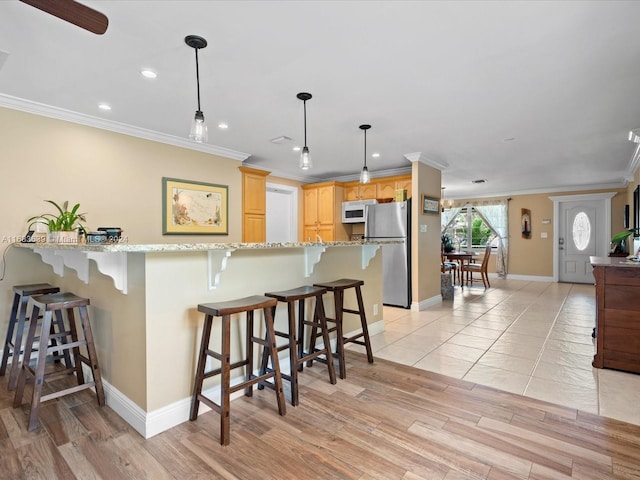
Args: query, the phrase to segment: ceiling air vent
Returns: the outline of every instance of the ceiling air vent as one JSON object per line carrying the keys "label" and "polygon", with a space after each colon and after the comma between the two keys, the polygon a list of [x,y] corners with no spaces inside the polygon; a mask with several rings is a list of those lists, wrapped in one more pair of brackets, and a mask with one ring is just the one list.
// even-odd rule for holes
{"label": "ceiling air vent", "polygon": [[0,51],[0,68],[1,70],[6,60],[9,56],[9,53],[2,51]]}
{"label": "ceiling air vent", "polygon": [[287,136],[280,136],[270,140],[272,143],[277,144],[283,144],[292,140],[293,139]]}

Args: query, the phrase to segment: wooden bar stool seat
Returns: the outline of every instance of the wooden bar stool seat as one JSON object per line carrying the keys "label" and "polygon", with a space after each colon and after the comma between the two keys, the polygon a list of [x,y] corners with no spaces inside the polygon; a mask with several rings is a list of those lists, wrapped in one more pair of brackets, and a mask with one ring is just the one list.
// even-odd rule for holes
{"label": "wooden bar stool seat", "polygon": [[[243,389],[246,396],[252,397],[253,385],[272,378],[276,393],[279,415],[285,415],[286,408],[276,345],[273,321],[273,309],[277,303],[276,299],[263,296],[252,296],[224,302],[198,304],[198,311],[204,313],[205,317],[194,383],[190,415],[190,421],[197,420],[200,401],[204,403],[220,415],[220,443],[228,446],[230,439],[230,394]],[[231,364],[231,315],[246,312],[245,358]],[[262,345],[271,359],[272,367],[269,371],[259,375],[253,375],[254,357],[254,343]],[[221,399],[219,404],[202,394],[203,380],[221,374]],[[222,317],[221,351],[217,352],[209,348],[213,317]],[[254,336],[254,310],[263,310],[266,333],[266,339]],[[231,370],[245,366],[245,380],[231,387]],[[206,372],[207,357],[212,357],[220,362],[220,367]]]}
{"label": "wooden bar stool seat", "polygon": [[[29,328],[24,349],[24,357],[19,373],[13,405],[14,409],[22,405],[25,383],[33,383],[33,388],[29,418],[29,432],[37,428],[40,406],[42,402],[86,389],[95,388],[99,405],[104,406],[105,399],[99,366],[88,314],[89,299],[80,297],[68,292],[33,296],[28,299],[32,309]],[[46,379],[76,373],[77,385],[47,394],[42,394],[43,385]],[[70,352],[74,362],[67,363],[65,367],[46,372],[45,367],[48,359],[62,352]],[[62,331],[50,333],[54,314],[59,325],[63,327]],[[33,368],[29,360],[33,349],[36,345],[39,350]],[[92,379],[84,379],[83,364],[88,366],[92,373]],[[37,320],[42,310],[42,319],[39,340],[36,335],[38,324]],[[75,311],[78,313],[81,329],[77,329]],[[49,341],[56,339],[57,343],[50,346]],[[82,346],[86,351],[86,355],[80,350]],[[83,334],[79,335],[80,330]]]}
{"label": "wooden bar stool seat", "polygon": [[14,390],[17,382],[20,362],[20,357],[23,352],[23,338],[25,329],[28,324],[28,320],[27,309],[29,296],[57,293],[60,289],[47,283],[38,283],[34,284],[19,285],[13,287],[14,297],[4,344],[2,359],[0,365],[0,376],[5,376],[9,358],[11,358],[11,362],[8,385],[8,390]]}
{"label": "wooden bar stool seat", "polygon": [[[321,287],[334,294],[334,304],[335,318],[326,317],[326,321],[336,325],[328,330],[331,332],[336,332],[336,350],[334,354],[339,363],[339,374],[341,379],[346,378],[346,371],[344,351],[344,345],[348,343],[353,343],[364,346],[366,350],[368,362],[373,363],[374,361],[370,342],[365,311],[360,287],[364,285],[364,281],[352,279],[340,279],[335,281],[319,283],[314,284],[314,286]],[[343,326],[343,318],[345,313],[359,315],[362,331],[349,337],[344,337]],[[358,306],[358,310],[349,309],[344,307],[344,292],[349,289],[354,289],[356,296]],[[319,335],[314,327],[310,340],[310,351],[314,351],[316,339]],[[312,364],[313,360],[309,360],[308,365]]]}
{"label": "wooden bar stool seat", "polygon": [[[326,320],[322,296],[327,292],[325,288],[306,285],[289,290],[264,293],[268,297],[274,298],[279,302],[287,303],[288,319],[288,328],[286,332],[275,330],[275,335],[287,339],[287,343],[277,347],[277,352],[289,349],[290,369],[290,374],[282,373],[282,377],[290,382],[291,388],[291,404],[295,406],[299,404],[298,373],[303,371],[303,363],[321,355],[326,355],[330,384],[336,384],[336,377],[332,359],[329,332]],[[305,326],[310,326],[316,329],[320,329],[323,339],[323,348],[304,352]],[[309,298],[315,298],[314,312],[312,321],[305,318],[305,300]],[[265,373],[269,371],[267,350],[263,350],[262,362],[260,372]],[[266,386],[274,387],[271,383],[265,382],[260,384],[258,388]],[[296,325],[296,302],[298,307],[297,326]],[[276,306],[273,310],[274,318]]]}

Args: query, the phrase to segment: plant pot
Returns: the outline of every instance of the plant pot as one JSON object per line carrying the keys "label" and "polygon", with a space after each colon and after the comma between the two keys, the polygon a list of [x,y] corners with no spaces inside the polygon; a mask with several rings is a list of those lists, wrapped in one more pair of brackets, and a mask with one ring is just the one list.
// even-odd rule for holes
{"label": "plant pot", "polygon": [[51,232],[48,234],[47,241],[48,243],[69,244],[78,244],[78,232],[75,230],[71,231],[61,231]]}

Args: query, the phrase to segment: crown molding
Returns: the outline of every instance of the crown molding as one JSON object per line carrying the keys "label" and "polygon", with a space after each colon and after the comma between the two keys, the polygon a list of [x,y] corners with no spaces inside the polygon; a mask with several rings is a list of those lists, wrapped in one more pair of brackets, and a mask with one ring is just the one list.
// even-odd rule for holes
{"label": "crown molding", "polygon": [[411,162],[419,162],[435,168],[439,170],[443,170],[449,167],[448,162],[444,161],[440,161],[428,158],[423,156],[421,152],[412,153],[404,154],[404,157]]}
{"label": "crown molding", "polygon": [[0,94],[0,106],[12,109],[78,124],[166,144],[241,161],[245,160],[251,155],[245,153],[213,145],[198,143],[188,139],[162,133],[92,116],[79,113],[64,109],[22,99],[8,95]]}

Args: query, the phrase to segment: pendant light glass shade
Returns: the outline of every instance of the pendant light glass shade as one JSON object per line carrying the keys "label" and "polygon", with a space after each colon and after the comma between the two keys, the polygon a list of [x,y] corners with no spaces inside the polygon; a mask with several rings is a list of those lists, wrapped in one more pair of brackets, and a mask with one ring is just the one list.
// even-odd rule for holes
{"label": "pendant light glass shade", "polygon": [[312,162],[308,146],[307,147],[306,122],[306,101],[312,98],[311,94],[303,92],[297,94],[297,98],[303,101],[304,115],[304,147],[302,148],[299,165],[300,169],[304,170],[308,170],[312,168]]}
{"label": "pendant light glass shade", "polygon": [[371,179],[366,163],[367,157],[367,152],[366,154],[367,147],[366,134],[367,130],[371,128],[371,125],[365,125],[360,125],[360,129],[364,131],[364,165],[361,172],[360,179],[360,184],[365,184],[369,183]]}
{"label": "pendant light glass shade", "polygon": [[199,69],[198,54],[198,50],[207,46],[207,42],[204,38],[194,35],[185,36],[185,43],[195,49],[196,67],[197,93],[197,108],[190,128],[189,138],[199,143],[206,143],[208,140],[208,131],[203,112],[201,111],[200,102]]}
{"label": "pendant light glass shade", "polygon": [[361,172],[360,178],[360,182],[361,184],[365,184],[369,183],[371,179],[368,170],[369,169],[365,166],[364,166]]}
{"label": "pendant light glass shade", "polygon": [[197,142],[202,143],[206,143],[208,140],[208,129],[204,119],[204,116],[202,112],[198,110],[195,114],[194,118],[192,122],[190,131],[189,138]]}
{"label": "pendant light glass shade", "polygon": [[299,167],[303,170],[308,170],[312,167],[312,163],[311,158],[308,147],[304,146],[301,153]]}

